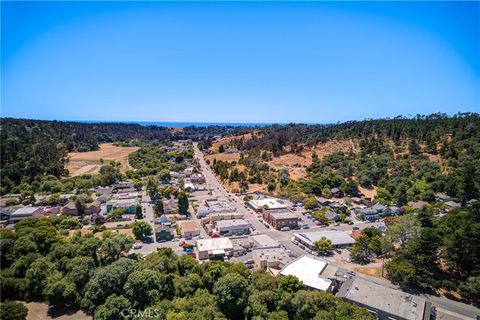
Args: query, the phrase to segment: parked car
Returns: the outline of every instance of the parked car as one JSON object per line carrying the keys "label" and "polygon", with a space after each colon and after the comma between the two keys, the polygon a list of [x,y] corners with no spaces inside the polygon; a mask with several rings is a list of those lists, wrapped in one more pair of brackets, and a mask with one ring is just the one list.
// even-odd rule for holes
{"label": "parked car", "polygon": [[309,229],[309,225],[307,224],[305,224],[301,227],[304,229]]}
{"label": "parked car", "polygon": [[322,223],[319,221],[315,221],[315,225],[320,226]]}
{"label": "parked car", "polygon": [[137,243],[134,244],[133,249],[135,250],[140,249],[144,246],[142,244],[137,242]]}
{"label": "parked car", "polygon": [[283,231],[288,231],[291,229],[288,227],[284,227],[279,230]]}
{"label": "parked car", "polygon": [[246,264],[253,264],[254,263],[253,259],[248,259],[243,262]]}
{"label": "parked car", "polygon": [[352,227],[352,230],[359,230],[360,228],[356,226]]}

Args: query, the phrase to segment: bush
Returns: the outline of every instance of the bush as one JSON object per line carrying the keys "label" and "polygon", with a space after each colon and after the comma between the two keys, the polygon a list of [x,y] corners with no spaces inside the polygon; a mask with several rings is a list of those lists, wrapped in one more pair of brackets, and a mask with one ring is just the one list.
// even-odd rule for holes
{"label": "bush", "polygon": [[0,304],[0,318],[4,320],[25,320],[27,316],[28,312],[28,310],[23,304],[12,301],[7,301]]}

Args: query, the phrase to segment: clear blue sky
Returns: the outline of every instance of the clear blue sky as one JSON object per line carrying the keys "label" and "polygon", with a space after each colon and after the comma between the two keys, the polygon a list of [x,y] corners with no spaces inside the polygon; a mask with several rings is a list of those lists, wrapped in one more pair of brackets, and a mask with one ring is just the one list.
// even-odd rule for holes
{"label": "clear blue sky", "polygon": [[69,120],[180,121],[226,122],[330,122],[421,113],[471,111],[480,112],[480,2],[451,3],[447,2],[209,2],[1,2],[1,116]]}

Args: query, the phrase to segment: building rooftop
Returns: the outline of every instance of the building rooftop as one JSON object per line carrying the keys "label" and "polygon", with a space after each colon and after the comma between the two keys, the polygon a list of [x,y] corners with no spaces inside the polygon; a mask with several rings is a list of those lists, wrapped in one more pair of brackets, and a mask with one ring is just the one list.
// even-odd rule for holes
{"label": "building rooftop", "polygon": [[289,210],[285,208],[280,208],[282,209],[273,209],[268,211],[269,214],[276,219],[297,219],[297,217],[294,213]]}
{"label": "building rooftop", "polygon": [[324,231],[319,231],[304,233],[294,233],[294,236],[298,238],[309,245],[313,245],[317,241],[323,237],[325,237],[332,241],[332,245],[347,245],[352,244],[356,241],[354,239],[344,232],[332,230],[326,230]]}
{"label": "building rooftop", "polygon": [[266,199],[252,200],[249,202],[254,208],[259,209],[265,207],[268,209],[280,209],[287,208],[287,207],[281,200],[273,198],[264,198]]}
{"label": "building rooftop", "polygon": [[179,221],[178,223],[180,227],[183,232],[192,232],[197,231],[200,229],[195,221]]}
{"label": "building rooftop", "polygon": [[273,239],[269,236],[264,234],[262,234],[253,236],[250,237],[254,243],[254,247],[259,248],[270,248],[279,247],[279,243],[278,243]]}
{"label": "building rooftop", "polygon": [[240,219],[234,219],[232,220],[220,220],[216,222],[217,227],[220,228],[225,228],[239,226],[249,226],[249,224],[246,220]]}
{"label": "building rooftop", "polygon": [[224,250],[228,249],[233,250],[233,245],[229,238],[225,237],[221,237],[219,238],[200,239],[196,241],[196,245],[199,251],[209,251],[220,250]]}
{"label": "building rooftop", "polygon": [[278,248],[267,248],[257,249],[253,250],[252,255],[252,256],[256,256],[259,260],[264,261],[271,262],[269,263],[278,262],[283,264],[283,265],[287,264],[291,259],[290,258],[284,249],[280,248],[276,247]]}
{"label": "building rooftop", "polygon": [[42,209],[39,207],[23,207],[19,208],[10,214],[12,215],[10,216],[30,215],[32,214],[39,209]]}
{"label": "building rooftop", "polygon": [[380,310],[401,318],[409,320],[419,320],[424,319],[424,313],[426,302],[424,298],[404,292],[400,290],[381,285],[359,278],[355,278],[347,281],[343,284],[337,295],[348,300],[373,308]]}
{"label": "building rooftop", "polygon": [[325,291],[329,290],[329,289],[332,284],[332,280],[330,280],[321,276],[323,272],[327,265],[327,262],[307,256],[303,256],[286,265],[281,271],[280,274],[285,276],[290,275],[296,276],[305,285],[312,288]]}

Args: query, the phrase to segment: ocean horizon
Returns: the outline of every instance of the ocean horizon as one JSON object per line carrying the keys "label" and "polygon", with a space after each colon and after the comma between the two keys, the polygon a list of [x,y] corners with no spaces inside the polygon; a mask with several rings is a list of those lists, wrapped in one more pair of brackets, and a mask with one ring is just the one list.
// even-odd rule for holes
{"label": "ocean horizon", "polygon": [[150,121],[119,121],[97,120],[71,120],[68,122],[91,123],[112,123],[135,124],[139,124],[145,126],[156,126],[178,128],[183,128],[191,126],[201,127],[216,126],[221,126],[244,127],[256,127],[254,126],[262,127],[276,124],[283,125],[287,123],[247,123],[225,122],[184,122]]}

